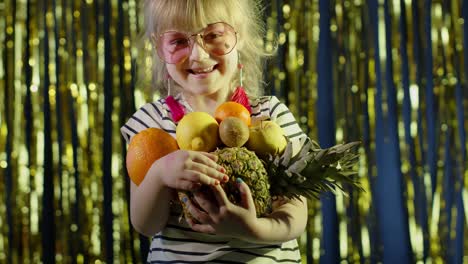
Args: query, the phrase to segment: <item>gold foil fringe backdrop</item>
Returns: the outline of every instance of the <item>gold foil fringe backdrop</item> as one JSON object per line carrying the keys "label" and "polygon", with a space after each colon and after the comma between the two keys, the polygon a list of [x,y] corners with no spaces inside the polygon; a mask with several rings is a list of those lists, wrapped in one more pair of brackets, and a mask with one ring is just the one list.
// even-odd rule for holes
{"label": "gold foil fringe backdrop", "polygon": [[[16,1],[6,0],[0,4],[0,212],[0,263],[35,263],[39,262],[76,263],[101,262],[124,263],[141,262],[148,242],[133,230],[128,219],[128,181],[124,166],[125,146],[118,129],[135,109],[154,96],[142,88],[134,86],[134,62],[137,52],[133,46],[140,25],[137,1]],[[457,238],[457,216],[464,212],[463,227],[467,228],[468,210],[466,140],[459,131],[468,131],[468,119],[459,119],[460,114],[468,114],[465,60],[463,43],[465,23],[462,12],[462,1],[433,1],[429,3],[431,12],[430,34],[419,38],[407,33],[406,47],[408,51],[409,95],[404,93],[400,41],[402,36],[398,22],[404,15],[407,29],[424,29],[426,21],[411,12],[414,4],[424,11],[422,1],[378,1],[378,42],[380,61],[374,60],[376,51],[368,22],[369,2],[355,1],[330,1],[331,15],[330,27],[333,53],[331,68],[333,79],[335,126],[335,138],[337,142],[363,139],[368,130],[368,141],[362,143],[359,178],[368,192],[346,196],[336,194],[336,208],[338,220],[339,258],[343,263],[382,261],[383,247],[375,237],[376,210],[372,185],[378,174],[375,157],[376,105],[377,84],[376,65],[381,65],[385,73],[388,58],[392,59],[393,71],[392,80],[396,89],[399,147],[410,242],[415,262],[445,263],[451,256],[443,242]],[[267,92],[277,94],[288,104],[303,128],[313,138],[318,138],[316,117],[318,68],[319,18],[319,1],[290,0],[267,2],[265,18],[268,28],[265,48],[270,48],[278,36],[278,59],[271,61],[267,69]],[[311,201],[308,230],[300,240],[305,263],[317,263],[323,254],[322,218],[320,201]],[[428,110],[425,71],[428,66],[432,73],[433,96],[438,108],[434,115],[436,134],[434,173],[428,163]],[[419,222],[416,191],[422,188],[427,200],[427,222]],[[422,63],[412,46],[425,47],[429,41],[432,46],[432,66]],[[410,97],[410,134],[405,130],[404,99]],[[460,211],[456,203],[449,203],[450,190],[461,194],[464,208]],[[467,234],[465,230],[462,259],[467,262],[468,250]],[[385,4],[392,21],[389,28],[385,28]],[[450,175],[458,175],[452,179],[453,189],[447,189],[444,182]],[[445,158],[448,143],[450,147],[451,165]],[[389,42],[385,35],[389,29],[393,37]],[[383,105],[384,115],[390,115],[387,105]],[[413,149],[408,146],[406,136],[414,143]],[[458,85],[463,91],[462,97],[456,94]]]}

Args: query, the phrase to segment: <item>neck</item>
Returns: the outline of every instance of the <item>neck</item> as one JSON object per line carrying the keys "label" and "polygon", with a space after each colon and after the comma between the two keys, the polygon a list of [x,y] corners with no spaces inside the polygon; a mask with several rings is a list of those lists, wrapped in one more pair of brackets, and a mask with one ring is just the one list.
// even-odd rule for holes
{"label": "neck", "polygon": [[213,115],[216,108],[222,103],[228,101],[230,97],[232,92],[227,89],[223,89],[214,94],[208,95],[200,95],[187,93],[183,93],[185,98],[194,111],[201,111],[206,112]]}

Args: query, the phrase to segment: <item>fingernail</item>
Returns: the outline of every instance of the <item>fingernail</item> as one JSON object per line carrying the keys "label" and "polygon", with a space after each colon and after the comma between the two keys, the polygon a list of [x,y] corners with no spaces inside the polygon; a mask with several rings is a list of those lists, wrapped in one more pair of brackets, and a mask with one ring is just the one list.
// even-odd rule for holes
{"label": "fingernail", "polygon": [[223,181],[225,182],[229,181],[229,177],[226,175],[223,176]]}
{"label": "fingernail", "polygon": [[219,170],[220,172],[225,173],[226,171],[227,170],[223,167],[222,166]]}
{"label": "fingernail", "polygon": [[242,178],[236,178],[236,182],[239,184],[241,184],[243,182]]}
{"label": "fingernail", "polygon": [[221,183],[217,180],[215,180],[215,185],[219,185]]}

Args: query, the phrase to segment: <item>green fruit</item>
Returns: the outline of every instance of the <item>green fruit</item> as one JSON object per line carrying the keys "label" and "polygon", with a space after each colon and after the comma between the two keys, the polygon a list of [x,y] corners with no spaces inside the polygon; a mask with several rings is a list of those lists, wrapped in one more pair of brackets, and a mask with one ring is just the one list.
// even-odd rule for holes
{"label": "green fruit", "polygon": [[249,138],[249,129],[247,125],[240,118],[234,117],[227,117],[220,123],[219,128],[219,135],[221,140],[226,146],[231,147],[241,147],[246,143]]}
{"label": "green fruit", "polygon": [[249,139],[246,144],[247,148],[253,151],[258,155],[262,157],[268,156],[268,154],[275,155],[279,155],[283,152],[287,145],[287,141],[282,129],[278,124],[272,121],[262,121],[255,125],[250,127],[250,132]]}

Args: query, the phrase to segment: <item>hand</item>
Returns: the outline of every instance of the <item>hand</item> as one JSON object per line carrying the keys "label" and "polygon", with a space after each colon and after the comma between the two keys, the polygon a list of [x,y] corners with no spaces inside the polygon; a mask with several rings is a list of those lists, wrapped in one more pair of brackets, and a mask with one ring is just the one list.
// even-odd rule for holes
{"label": "hand", "polygon": [[220,165],[216,163],[217,156],[213,154],[204,152],[194,151],[177,150],[161,158],[158,163],[161,167],[160,179],[162,180],[165,186],[179,190],[193,191],[199,188],[202,184],[207,185],[218,185],[222,181],[228,181],[228,176],[224,173],[225,169]]}
{"label": "hand", "polygon": [[[187,209],[190,213],[200,223],[196,223],[190,219],[186,220],[193,230],[200,232],[218,234],[247,240],[255,235],[255,227],[258,221],[256,214],[255,206],[253,200],[250,190],[246,183],[242,181],[238,183],[241,196],[241,204],[238,206],[229,201],[225,192],[220,185],[211,186],[212,193],[200,192],[195,192],[193,199],[197,202],[198,206],[190,199],[186,200]],[[214,195],[215,199],[211,199]]]}

